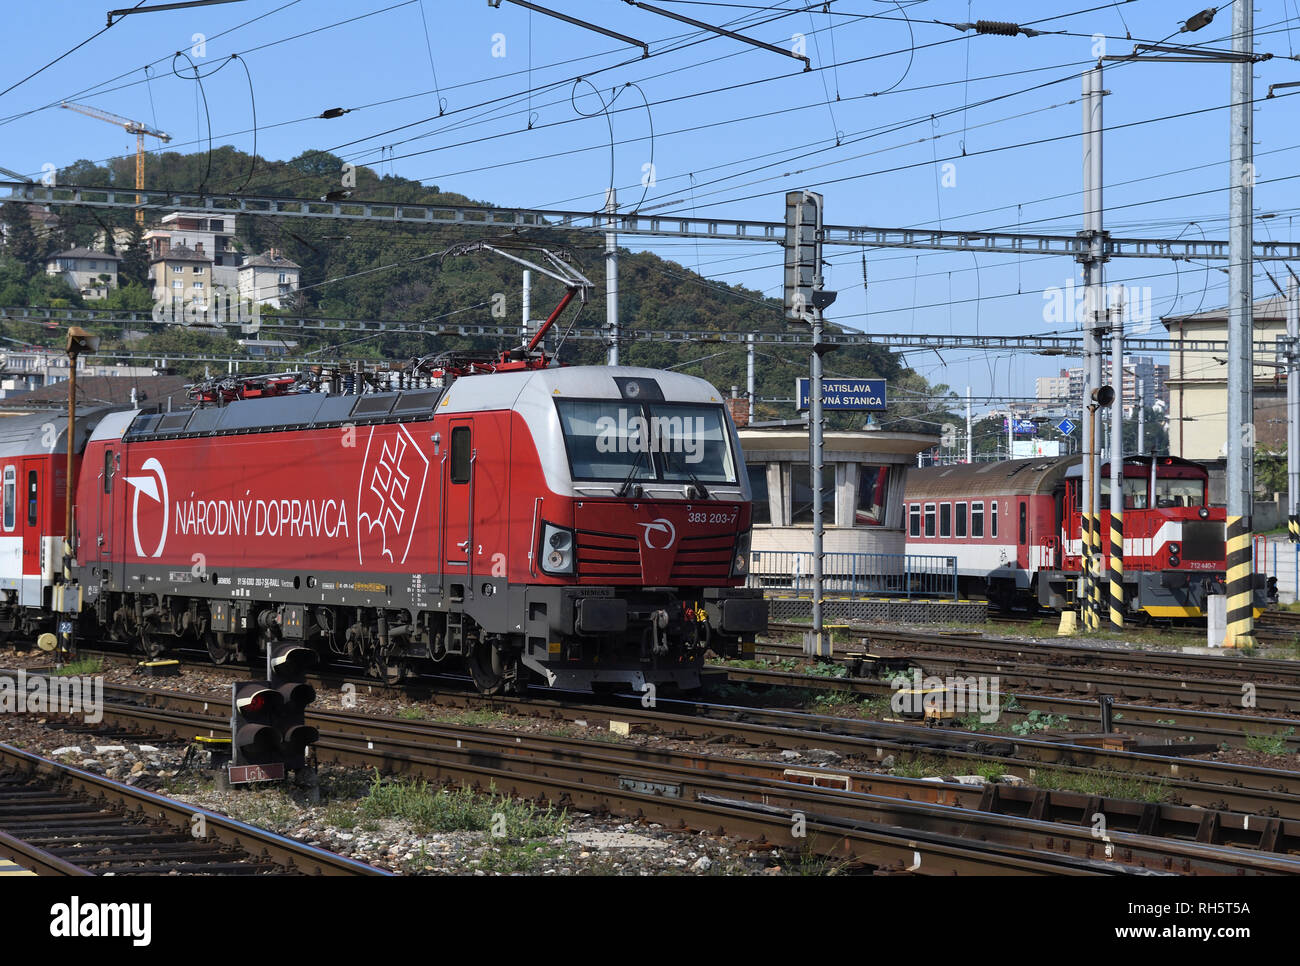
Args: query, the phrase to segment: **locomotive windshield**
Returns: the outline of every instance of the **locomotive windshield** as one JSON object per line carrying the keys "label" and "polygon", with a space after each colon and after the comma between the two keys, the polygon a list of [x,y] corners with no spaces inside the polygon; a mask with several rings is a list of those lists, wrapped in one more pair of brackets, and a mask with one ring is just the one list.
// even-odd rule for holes
{"label": "locomotive windshield", "polygon": [[736,465],[724,421],[726,417],[722,406],[652,402],[643,404],[620,400],[555,400],[574,480],[613,480],[736,483]]}
{"label": "locomotive windshield", "polygon": [[1156,507],[1187,506],[1199,506],[1204,505],[1205,481],[1193,479],[1177,479],[1157,478],[1156,483]]}

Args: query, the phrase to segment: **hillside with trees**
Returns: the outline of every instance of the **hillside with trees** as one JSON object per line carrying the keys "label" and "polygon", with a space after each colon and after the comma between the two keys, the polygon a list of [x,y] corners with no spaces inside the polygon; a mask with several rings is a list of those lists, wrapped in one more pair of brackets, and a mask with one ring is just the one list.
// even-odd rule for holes
{"label": "hillside with trees", "polygon": [[[576,328],[601,329],[605,318],[603,237],[559,228],[498,232],[452,226],[370,224],[330,219],[286,219],[240,215],[237,224],[238,245],[249,255],[275,248],[302,267],[301,288],[286,315],[386,320],[435,326],[464,324],[517,325],[521,316],[520,267],[488,252],[442,259],[438,254],[457,243],[479,239],[509,244],[538,244],[567,249],[595,288]],[[23,216],[24,206],[9,202],[0,211],[8,230],[0,266],[0,304],[120,308],[146,312],[153,304],[144,284],[148,266],[141,236],[129,212],[52,206],[60,221],[54,233],[39,238]],[[354,170],[355,187],[342,188],[344,161],[331,153],[307,152],[289,161],[267,161],[226,146],[209,152],[152,154],[147,157],[146,184],[151,188],[222,191],[284,197],[323,198],[348,190],[353,201],[491,206],[490,200],[469,198],[361,166]],[[621,250],[619,264],[620,311],[624,328],[742,332],[782,328],[781,302],[754,290],[710,280],[654,254]],[[296,340],[295,355],[308,351],[321,358],[406,360],[448,348],[505,349],[513,340],[470,340],[442,335],[380,335],[287,333],[265,326],[261,338]],[[79,294],[43,272],[45,258],[61,249],[92,246],[114,229],[128,229],[130,242],[120,248],[123,287],[107,300],[86,305]],[[723,391],[746,384],[745,348],[705,340],[701,345],[626,340],[621,362],[658,368],[673,366],[708,379]],[[925,394],[931,387],[886,349],[853,346],[827,356],[826,373],[887,378],[891,386]],[[177,327],[162,331],[150,325],[148,335],[130,340],[130,348],[166,355],[193,352],[240,354],[233,338]],[[758,397],[791,398],[795,378],[807,372],[806,352],[760,348],[756,368]],[[134,185],[133,157],[102,166],[83,160],[57,172],[58,184],[120,188]],[[932,403],[906,403],[892,396],[888,428],[935,432],[934,424],[898,420],[914,415],[939,424],[955,418]],[[532,316],[544,317],[564,293],[560,284],[534,274]],[[568,340],[560,356],[567,363],[604,361],[602,342]],[[7,322],[5,336],[23,341],[57,340],[57,334]],[[792,418],[790,404],[759,404],[759,418]],[[111,326],[96,326],[109,348],[124,344],[125,333]],[[837,427],[862,426],[863,414],[838,414],[831,419]],[[197,375],[204,367],[177,363],[179,371]],[[277,313],[263,309],[264,324]],[[574,321],[571,309],[561,321]]]}

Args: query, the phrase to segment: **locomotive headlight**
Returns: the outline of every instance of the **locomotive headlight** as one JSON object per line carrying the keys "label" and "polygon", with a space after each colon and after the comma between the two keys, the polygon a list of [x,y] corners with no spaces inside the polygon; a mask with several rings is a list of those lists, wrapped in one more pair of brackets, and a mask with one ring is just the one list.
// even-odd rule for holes
{"label": "locomotive headlight", "polygon": [[731,569],[731,577],[744,576],[748,574],[749,566],[751,535],[750,531],[747,531],[737,538]]}
{"label": "locomotive headlight", "polygon": [[1180,563],[1180,558],[1176,555],[1171,552],[1168,558],[1168,562],[1171,567],[1178,567]]}
{"label": "locomotive headlight", "polygon": [[541,541],[541,567],[544,572],[555,575],[565,575],[574,573],[574,536],[571,530],[548,523],[544,523]]}
{"label": "locomotive headlight", "polygon": [[1172,556],[1176,557],[1180,554],[1181,550],[1180,544],[1172,541],[1168,546],[1168,553]]}

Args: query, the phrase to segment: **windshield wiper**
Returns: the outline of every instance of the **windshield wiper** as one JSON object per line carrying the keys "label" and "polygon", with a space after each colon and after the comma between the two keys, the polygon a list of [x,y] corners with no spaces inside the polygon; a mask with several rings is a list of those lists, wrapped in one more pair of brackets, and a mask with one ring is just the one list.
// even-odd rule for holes
{"label": "windshield wiper", "polygon": [[[698,492],[701,499],[708,499],[709,495],[708,491],[698,478],[686,465],[683,460],[681,463],[681,471],[687,475]],[[674,457],[678,454],[674,453]]]}
{"label": "windshield wiper", "polygon": [[617,491],[617,495],[620,499],[626,495],[627,490],[633,479],[641,462],[641,457],[645,454],[645,450],[638,449],[636,455],[629,473]]}

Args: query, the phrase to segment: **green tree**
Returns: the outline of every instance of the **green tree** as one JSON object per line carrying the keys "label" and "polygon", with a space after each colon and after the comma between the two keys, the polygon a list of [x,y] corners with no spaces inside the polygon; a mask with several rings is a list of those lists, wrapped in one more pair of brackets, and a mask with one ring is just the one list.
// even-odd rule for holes
{"label": "green tree", "polygon": [[1276,492],[1286,493],[1288,489],[1287,460],[1287,449],[1284,443],[1275,450],[1261,444],[1257,444],[1254,451],[1254,472],[1256,493],[1267,497]]}
{"label": "green tree", "polygon": [[5,253],[22,267],[25,277],[28,278],[42,271],[44,266],[43,248],[32,226],[29,205],[9,201],[0,206],[0,219],[5,225]]}
{"label": "green tree", "polygon": [[130,283],[147,288],[148,262],[148,254],[143,235],[144,231],[142,226],[133,222],[131,226],[131,235],[123,253],[122,260],[119,264],[119,272],[120,284]]}

